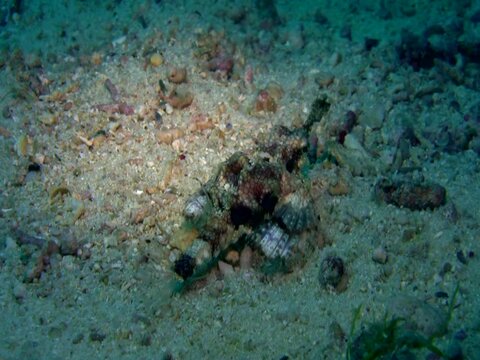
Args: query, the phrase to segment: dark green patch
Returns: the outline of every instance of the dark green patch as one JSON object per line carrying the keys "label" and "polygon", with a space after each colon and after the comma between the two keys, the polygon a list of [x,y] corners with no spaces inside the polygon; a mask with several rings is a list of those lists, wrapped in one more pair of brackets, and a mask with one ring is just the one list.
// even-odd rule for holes
{"label": "dark green patch", "polygon": [[270,259],[266,259],[262,265],[260,269],[260,270],[264,275],[271,276],[278,274],[284,274],[289,272],[289,268],[286,263],[284,258],[277,257],[276,258]]}
{"label": "dark green patch", "polygon": [[[359,307],[355,310],[350,331],[349,342],[347,349],[347,360],[402,359],[416,359],[415,351],[422,349],[428,350],[442,359],[450,359],[451,357],[445,352],[435,345],[435,341],[442,335],[435,335],[428,338],[417,331],[413,331],[406,326],[406,319],[385,316],[383,320],[366,325],[362,331],[354,338],[355,329],[360,319],[361,307]],[[453,298],[448,310],[446,329],[452,316],[458,292],[458,285],[454,292]]]}
{"label": "dark green patch", "polygon": [[311,128],[315,123],[320,122],[324,115],[328,112],[330,108],[330,104],[325,97],[318,97],[313,103],[308,117],[306,122],[305,127],[308,132],[312,129]]}

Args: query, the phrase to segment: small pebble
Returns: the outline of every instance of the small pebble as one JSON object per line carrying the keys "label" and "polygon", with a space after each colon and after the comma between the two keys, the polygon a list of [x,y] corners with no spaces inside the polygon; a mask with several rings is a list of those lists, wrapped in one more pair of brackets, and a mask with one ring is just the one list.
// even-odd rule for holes
{"label": "small pebble", "polygon": [[156,113],[155,111],[155,117],[156,125],[162,125],[163,123],[163,119],[161,113],[157,111]]}
{"label": "small pebble", "polygon": [[339,52],[334,52],[329,59],[328,62],[331,67],[335,67],[336,66],[341,62],[342,58]]}
{"label": "small pebble", "polygon": [[444,275],[448,273],[452,270],[452,266],[451,263],[447,262],[443,265],[443,266],[441,270],[440,271],[439,275],[443,277]]}
{"label": "small pebble", "polygon": [[84,335],[80,333],[74,337],[72,341],[73,344],[78,344],[83,340],[84,336]]}
{"label": "small pebble", "polygon": [[143,335],[142,335],[139,341],[140,345],[143,346],[150,346],[152,342],[152,338],[150,334],[145,334]]}
{"label": "small pebble", "polygon": [[67,102],[63,105],[63,109],[64,111],[68,111],[72,109],[74,104],[72,104],[74,103],[69,101]]}
{"label": "small pebble", "polygon": [[379,40],[377,39],[367,37],[364,42],[365,48],[368,52],[369,51],[375,47],[378,46],[379,42]]}
{"label": "small pebble", "polygon": [[463,264],[465,265],[467,264],[467,260],[463,251],[461,249],[459,252],[458,250],[456,254],[458,261],[459,261]]}
{"label": "small pebble", "polygon": [[335,196],[341,196],[346,195],[348,194],[350,190],[347,183],[346,182],[342,180],[338,180],[335,185],[333,185],[329,186],[327,190],[330,195]]}
{"label": "small pebble", "polygon": [[182,67],[174,67],[169,70],[167,76],[168,79],[171,83],[178,84],[185,82],[187,79],[187,72],[186,68]]}
{"label": "small pebble", "polygon": [[172,353],[168,351],[166,352],[162,355],[161,360],[173,360],[175,359]]}
{"label": "small pebble", "polygon": [[315,77],[315,81],[320,87],[325,88],[329,86],[334,82],[335,78],[331,73],[321,72]]}
{"label": "small pebble", "polygon": [[373,261],[374,261],[380,264],[384,264],[387,262],[388,258],[388,256],[386,251],[383,247],[379,247],[375,249],[372,256]]}
{"label": "small pebble", "polygon": [[448,298],[448,294],[446,292],[442,291],[438,291],[436,292],[435,293],[435,297],[439,298],[444,299]]}
{"label": "small pebble", "polygon": [[221,261],[219,261],[218,264],[219,269],[222,276],[226,277],[231,275],[235,273],[233,266],[225,262]]}
{"label": "small pebble", "polygon": [[240,255],[237,251],[233,250],[226,255],[225,260],[230,264],[235,266],[236,265],[239,263]]}
{"label": "small pebble", "polygon": [[173,109],[172,105],[171,105],[167,103],[166,105],[165,103],[165,112],[169,115],[173,113]]}
{"label": "small pebble", "polygon": [[153,54],[150,58],[150,62],[151,66],[156,67],[157,67],[163,64],[164,61],[162,56],[160,54],[156,53],[157,54]]}
{"label": "small pebble", "polygon": [[246,246],[242,251],[240,255],[240,268],[243,270],[249,269],[252,267],[253,257],[253,253],[252,249],[248,246]]}
{"label": "small pebble", "polygon": [[336,321],[335,321],[330,324],[329,328],[329,332],[337,344],[340,345],[344,343],[346,338],[346,335],[340,324]]}
{"label": "small pebble", "polygon": [[27,171],[30,172],[39,172],[41,170],[41,166],[37,163],[32,163],[28,165]]}
{"label": "small pebble", "polygon": [[340,257],[332,256],[327,256],[322,262],[320,268],[320,277],[319,275],[320,284],[325,288],[336,288],[341,282],[345,274],[345,266],[343,261]]}
{"label": "small pebble", "polygon": [[25,299],[27,292],[27,290],[24,284],[22,283],[17,283],[13,288],[13,294],[14,296],[17,301],[22,301]]}
{"label": "small pebble", "polygon": [[106,338],[106,334],[97,329],[91,329],[90,334],[89,336],[91,341],[101,342]]}
{"label": "small pebble", "polygon": [[443,213],[446,219],[453,223],[457,222],[459,217],[458,211],[455,205],[451,202],[450,202],[446,204],[443,210]]}

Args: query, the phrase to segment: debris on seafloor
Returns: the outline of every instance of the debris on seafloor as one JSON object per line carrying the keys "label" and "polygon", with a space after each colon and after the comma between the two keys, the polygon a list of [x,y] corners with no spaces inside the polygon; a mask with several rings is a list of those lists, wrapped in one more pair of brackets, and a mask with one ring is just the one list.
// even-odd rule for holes
{"label": "debris on seafloor", "polygon": [[[261,155],[250,157],[240,152],[236,153],[219,166],[214,176],[187,201],[184,210],[184,222],[182,227],[172,238],[171,245],[180,248],[183,252],[179,259],[175,262],[174,271],[184,279],[175,286],[174,292],[182,292],[207,275],[220,261],[231,262],[238,258],[245,248],[253,248],[260,257],[261,270],[266,274],[291,271],[296,267],[302,265],[314,248],[318,229],[318,220],[310,193],[308,179],[302,176],[299,170],[306,153],[307,141],[298,134],[281,128],[278,135],[282,141],[268,142],[263,145]],[[212,251],[209,256],[193,248],[200,247],[204,249],[208,248]]]}
{"label": "debris on seafloor", "polygon": [[[282,168],[263,159],[253,160],[240,153],[236,153],[231,158],[221,165],[216,175],[194,195],[188,201],[184,209],[185,220],[184,227],[195,229],[198,234],[198,238],[210,244],[215,255],[211,260],[206,262],[192,273],[192,279],[202,276],[227,255],[232,249],[240,253],[247,244],[261,250],[267,259],[277,259],[289,266],[299,262],[309,251],[312,242],[311,223],[305,224],[305,229],[299,229],[298,224],[304,224],[305,220],[313,222],[317,219],[313,216],[305,216],[303,208],[281,207],[282,211],[278,217],[274,215],[280,199],[293,189],[303,185],[286,174]],[[188,285],[191,280],[189,276],[183,284]],[[288,228],[295,228],[296,232],[289,231]],[[284,224],[285,219],[292,224]],[[195,239],[190,238],[192,245]],[[311,203],[308,199],[304,203]],[[298,183],[294,187],[293,182]],[[313,212],[313,208],[308,210]]]}
{"label": "debris on seafloor", "polygon": [[327,255],[322,261],[320,267],[319,281],[322,287],[329,289],[335,290],[337,292],[341,292],[345,290],[347,285],[348,278],[344,263],[341,257],[336,256],[332,255]]}
{"label": "debris on seafloor", "polygon": [[160,89],[159,95],[160,99],[164,101],[169,104],[172,108],[179,109],[183,109],[191,105],[193,101],[194,97],[192,93],[184,88],[178,87],[174,87],[168,94],[168,95],[163,92],[163,89]]}
{"label": "debris on seafloor", "polygon": [[406,179],[392,180],[384,178],[379,180],[375,186],[374,195],[376,199],[381,200],[388,204],[392,204],[399,207],[407,208],[411,210],[422,210],[438,208],[446,203],[446,189],[442,186],[436,183],[422,182]]}
{"label": "debris on seafloor", "polygon": [[187,81],[187,71],[185,67],[174,67],[168,70],[167,77],[170,83],[179,84]]}
{"label": "debris on seafloor", "polygon": [[107,78],[104,83],[106,88],[110,94],[111,97],[114,102],[118,102],[120,99],[120,94],[118,89],[113,83],[110,79]]}
{"label": "debris on seafloor", "polygon": [[120,92],[116,85],[109,79],[107,78],[104,83],[105,87],[110,95],[112,99],[113,103],[98,104],[93,106],[93,109],[102,112],[109,114],[113,114],[132,115],[135,113],[135,107],[121,100]]}
{"label": "debris on seafloor", "polygon": [[88,254],[82,253],[85,249],[82,243],[73,233],[69,232],[62,233],[56,238],[47,238],[42,236],[32,235],[22,230],[18,226],[12,227],[12,232],[15,236],[16,243],[22,247],[22,251],[25,264],[25,272],[23,281],[28,283],[37,280],[50,266],[51,259],[53,255],[58,254],[61,256],[88,256]]}
{"label": "debris on seafloor", "polygon": [[113,114],[132,115],[136,112],[135,111],[134,107],[123,102],[118,103],[100,104],[94,106],[93,109],[98,111],[107,113],[108,114]]}
{"label": "debris on seafloor", "polygon": [[[258,137],[256,156],[237,152],[219,166],[214,176],[187,200],[184,209],[184,221],[181,227],[171,238],[170,245],[181,250],[173,269],[181,278],[174,288],[174,293],[180,293],[190,288],[199,280],[204,278],[222,262],[221,272],[227,265],[231,271],[239,264],[233,260],[241,257],[244,249],[252,250],[256,260],[251,263],[267,275],[289,272],[302,265],[313,251],[320,235],[320,223],[315,204],[319,200],[312,197],[309,173],[314,166],[331,161],[356,173],[372,173],[377,171],[370,166],[369,154],[365,149],[351,146],[350,132],[356,121],[356,115],[352,110],[336,123],[330,112],[330,102],[324,97],[320,97],[313,102],[310,113],[303,127],[292,130],[282,126],[274,128],[268,138]],[[375,187],[375,196],[386,203],[415,210],[434,209],[446,203],[446,192],[443,186],[401,178],[394,181],[386,179],[380,180]],[[348,284],[348,275],[343,260],[338,256],[327,256],[321,264],[320,282],[322,287],[340,292],[344,291]],[[350,162],[359,160],[355,154],[362,154],[364,160],[356,164],[357,170],[352,169]],[[318,140],[323,137],[321,145]]]}
{"label": "debris on seafloor", "polygon": [[461,330],[458,337],[454,336],[446,348],[441,345],[440,339],[448,332],[448,328],[453,316],[453,312],[457,306],[457,299],[459,288],[457,284],[446,312],[432,305],[413,297],[401,295],[391,299],[388,303],[387,312],[382,320],[367,324],[363,323],[358,333],[354,334],[357,323],[360,319],[361,306],[355,311],[347,351],[347,359],[357,360],[379,358],[415,358],[414,350],[428,349],[431,356],[427,356],[428,359],[465,359],[459,342],[463,336]]}

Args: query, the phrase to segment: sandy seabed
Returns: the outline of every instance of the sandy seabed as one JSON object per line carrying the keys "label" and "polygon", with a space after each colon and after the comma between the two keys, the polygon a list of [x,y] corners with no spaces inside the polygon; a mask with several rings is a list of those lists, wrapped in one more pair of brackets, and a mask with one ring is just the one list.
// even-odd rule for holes
{"label": "sandy seabed", "polygon": [[[305,1],[294,7],[290,2],[216,1],[108,1],[99,8],[80,1],[60,3],[38,0],[23,4],[20,14],[7,15],[8,6],[2,7],[1,50],[0,181],[0,359],[345,359],[348,346],[360,348],[358,336],[387,315],[402,316],[425,336],[436,334],[435,344],[452,359],[480,359],[479,239],[480,161],[479,58],[473,47],[480,42],[480,5],[473,1],[401,1],[401,5],[373,4],[367,1]],[[279,142],[277,128],[304,129],[317,99],[327,99],[330,108],[313,128],[317,158],[306,176],[319,220],[317,246],[300,267],[287,274],[266,277],[256,266],[223,263],[195,288],[179,296],[172,296],[172,282],[179,279],[172,269],[181,252],[174,240],[182,223],[185,203],[215,172],[219,165],[240,150],[251,158],[268,157],[262,144]],[[374,197],[381,179],[418,184],[437,184],[446,190],[446,202],[421,210],[407,208],[412,199],[397,205]],[[327,257],[341,257],[346,269],[340,289],[321,286],[322,262]],[[428,349],[413,350],[414,358],[435,359]],[[186,78],[177,81],[171,70],[186,71]],[[361,312],[353,335],[351,329],[358,308]],[[382,188],[386,200],[392,188]],[[444,321],[453,309],[447,330]],[[352,358],[363,359],[353,348]]]}

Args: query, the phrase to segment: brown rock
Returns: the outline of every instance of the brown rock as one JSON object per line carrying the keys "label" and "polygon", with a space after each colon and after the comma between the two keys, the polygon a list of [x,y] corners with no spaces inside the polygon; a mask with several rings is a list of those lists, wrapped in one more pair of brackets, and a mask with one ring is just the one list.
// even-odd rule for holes
{"label": "brown rock", "polygon": [[257,96],[254,108],[255,112],[276,112],[277,108],[277,105],[275,100],[268,90],[261,90]]}
{"label": "brown rock", "polygon": [[145,218],[149,215],[151,210],[150,207],[144,207],[139,209],[133,214],[132,221],[135,224],[139,224],[143,222]]}
{"label": "brown rock", "polygon": [[171,105],[173,108],[178,109],[183,109],[189,106],[190,106],[193,101],[193,96],[194,95],[189,92],[180,93],[180,92],[173,91],[169,96],[164,98],[167,103]]}
{"label": "brown rock", "polygon": [[349,188],[347,184],[342,180],[340,180],[334,185],[329,186],[328,191],[330,195],[335,196],[341,196],[345,195],[349,193]]}
{"label": "brown rock", "polygon": [[233,250],[229,252],[228,253],[225,258],[226,262],[234,266],[238,264],[240,259],[240,255],[237,251]]}
{"label": "brown rock", "polygon": [[187,72],[186,68],[182,67],[175,67],[171,69],[170,69],[168,73],[168,80],[172,83],[179,84],[187,81]]}
{"label": "brown rock", "polygon": [[240,255],[240,267],[242,270],[246,270],[251,268],[253,263],[253,253],[252,249],[248,246],[246,246],[242,251]]}
{"label": "brown rock", "polygon": [[446,189],[441,185],[433,183],[416,183],[408,180],[394,181],[387,179],[382,179],[375,185],[375,194],[376,198],[385,202],[399,207],[403,207],[412,210],[419,210],[434,209],[443,205],[446,203]]}
{"label": "brown rock", "polygon": [[231,276],[235,272],[233,266],[225,262],[219,260],[218,265],[221,275],[225,277],[227,276]]}
{"label": "brown rock", "polygon": [[174,128],[172,129],[159,131],[155,134],[157,139],[160,143],[164,143],[168,145],[172,144],[174,140],[178,139],[184,136],[184,134],[185,134],[183,130],[178,128]]}

